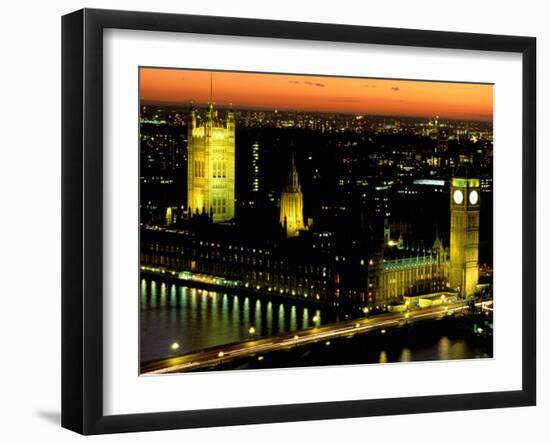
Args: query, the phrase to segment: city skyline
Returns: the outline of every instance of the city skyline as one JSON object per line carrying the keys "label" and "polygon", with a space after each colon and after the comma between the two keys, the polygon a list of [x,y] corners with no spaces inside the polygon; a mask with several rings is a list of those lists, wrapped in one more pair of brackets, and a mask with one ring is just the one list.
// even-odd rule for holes
{"label": "city skyline", "polygon": [[493,114],[493,86],[488,84],[460,83],[407,80],[339,77],[195,70],[164,68],[140,68],[140,101],[179,104],[215,102],[219,106],[232,106],[247,109],[277,109],[316,112],[361,113],[384,116],[422,117],[437,116],[443,119],[458,119],[491,122]]}
{"label": "city skyline", "polygon": [[[493,177],[493,122],[452,119],[433,107],[447,96],[447,112],[483,110],[483,100],[476,100],[471,85],[462,85],[470,94],[460,94],[461,85],[401,84],[392,80],[364,83],[365,79],[276,76],[225,73],[222,82],[209,72],[170,71],[175,84],[187,82],[189,91],[162,81],[156,95],[167,89],[174,105],[147,102],[147,87],[140,94],[140,343],[141,375],[197,371],[272,368],[492,357]],[[379,90],[378,111],[390,106],[391,118],[349,112],[349,107],[324,112],[319,106],[346,106],[344,92],[356,92],[360,88]],[[437,115],[421,118],[402,115],[417,99]],[[287,111],[278,106],[287,99],[303,110]],[[280,84],[259,95],[253,94],[274,81]],[[402,101],[387,98],[401,93],[410,99]],[[245,100],[255,100],[254,110],[243,107]],[[232,107],[223,104],[223,98],[233,101]],[[317,103],[311,112],[302,108]]]}

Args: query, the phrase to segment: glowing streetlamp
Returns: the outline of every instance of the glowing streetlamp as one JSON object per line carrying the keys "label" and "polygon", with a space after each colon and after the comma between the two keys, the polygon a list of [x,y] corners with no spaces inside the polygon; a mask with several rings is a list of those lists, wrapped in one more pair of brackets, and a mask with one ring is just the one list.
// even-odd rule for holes
{"label": "glowing streetlamp", "polygon": [[175,342],[174,341],[171,345],[171,347],[172,351],[176,351],[178,350],[180,346],[179,343]]}

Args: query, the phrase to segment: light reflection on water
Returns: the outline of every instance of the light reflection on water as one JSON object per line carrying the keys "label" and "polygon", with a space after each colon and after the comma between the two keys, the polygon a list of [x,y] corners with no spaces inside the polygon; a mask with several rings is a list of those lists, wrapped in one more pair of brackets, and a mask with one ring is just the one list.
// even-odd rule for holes
{"label": "light reflection on water", "polygon": [[449,359],[450,351],[451,343],[450,345],[450,340],[446,337],[442,337],[439,341],[438,345],[439,359],[444,360]]}
{"label": "light reflection on water", "polygon": [[[179,344],[178,353],[184,353],[251,338],[281,334],[333,321],[335,315],[313,307],[306,307],[288,300],[269,300],[253,296],[237,295],[201,290],[164,282],[142,279],[140,284],[141,318],[141,358],[144,361],[172,356],[171,344],[175,342]],[[249,331],[251,327],[255,328],[253,334]]]}
{"label": "light reflection on water", "polygon": [[[336,321],[336,313],[310,305],[305,306],[290,300],[267,299],[261,297],[212,292],[143,278],[140,283],[141,317],[141,360],[145,361],[173,356],[171,346],[176,341],[179,345],[178,353],[196,351],[210,347],[252,338],[271,336],[290,332]],[[299,350],[295,361],[305,359],[313,364],[378,363],[440,360],[490,357],[492,352],[489,346],[490,342],[484,344],[468,342],[463,332],[457,335],[452,329],[442,330],[427,323],[423,326],[415,326],[414,332],[406,333],[395,332],[395,338],[388,332],[383,340],[375,339],[369,334],[359,335],[351,340],[335,342],[328,355],[327,347],[322,345],[322,351],[315,350],[310,347]]]}
{"label": "light reflection on water", "polygon": [[411,353],[410,349],[405,347],[405,348],[402,349],[399,359],[400,362],[406,362],[411,361]]}

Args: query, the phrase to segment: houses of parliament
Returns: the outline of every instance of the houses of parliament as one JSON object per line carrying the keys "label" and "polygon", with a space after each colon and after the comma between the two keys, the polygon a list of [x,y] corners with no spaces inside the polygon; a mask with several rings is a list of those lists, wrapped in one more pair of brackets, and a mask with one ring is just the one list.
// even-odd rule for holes
{"label": "houses of parliament", "polygon": [[[448,187],[450,206],[450,245],[446,247],[438,234],[430,246],[403,246],[389,248],[379,224],[373,222],[351,241],[337,232],[316,229],[315,220],[304,221],[304,196],[301,188],[300,173],[293,155],[289,158],[286,183],[280,190],[278,223],[279,231],[257,232],[241,226],[235,220],[235,174],[239,173],[235,163],[235,113],[229,109],[222,120],[213,105],[209,104],[200,122],[194,109],[189,113],[187,129],[187,219],[173,225],[168,217],[166,226],[143,226],[141,233],[141,269],[161,269],[174,275],[189,273],[206,276],[218,285],[236,287],[261,293],[295,298],[338,306],[352,306],[362,308],[389,308],[419,297],[472,297],[478,288],[479,221],[480,217],[480,180],[467,161],[456,167]],[[256,187],[258,183],[258,172],[253,170]]]}

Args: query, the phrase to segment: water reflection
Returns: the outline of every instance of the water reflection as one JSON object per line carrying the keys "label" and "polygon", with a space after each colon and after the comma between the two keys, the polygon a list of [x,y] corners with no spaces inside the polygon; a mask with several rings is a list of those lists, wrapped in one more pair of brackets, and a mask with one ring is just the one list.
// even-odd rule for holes
{"label": "water reflection", "polygon": [[409,348],[403,348],[399,357],[398,361],[403,362],[407,362],[411,361],[411,352]]}
{"label": "water reflection", "polygon": [[296,308],[294,305],[291,307],[290,314],[290,331],[293,331],[297,329],[296,316]]}
{"label": "water reflection", "polygon": [[[287,300],[270,300],[259,297],[220,293],[182,286],[172,283],[142,279],[140,285],[141,315],[141,357],[143,361],[171,356],[175,351],[170,346],[175,342],[179,343],[178,354],[193,351],[221,344],[235,342],[253,337],[262,337],[290,332],[335,320],[334,315],[318,309],[312,312],[312,308]],[[249,332],[252,326],[253,333]]]}
{"label": "water reflection", "polygon": [[[166,282],[142,279],[140,283],[141,329],[140,341],[142,361],[164,358],[177,353],[196,351],[213,346],[245,340],[254,337],[264,337],[286,333],[336,321],[336,313],[327,309],[320,309],[313,305],[304,306],[293,300],[263,298],[258,296],[227,293],[217,293]],[[279,367],[289,366],[294,362],[306,359],[314,364],[335,364],[376,363],[441,360],[490,357],[492,353],[492,340],[470,339],[460,320],[450,324],[426,322],[414,326],[414,330],[396,329],[385,335],[382,341],[379,334],[359,334],[354,337],[332,341],[329,354],[324,343],[297,350],[294,357],[289,357],[288,351],[281,353]],[[171,344],[178,342],[179,348],[173,351]],[[276,356],[271,355],[269,360],[273,362]]]}
{"label": "water reflection", "polygon": [[439,359],[444,360],[449,359],[450,351],[450,341],[447,337],[443,337],[439,340],[438,347]]}

